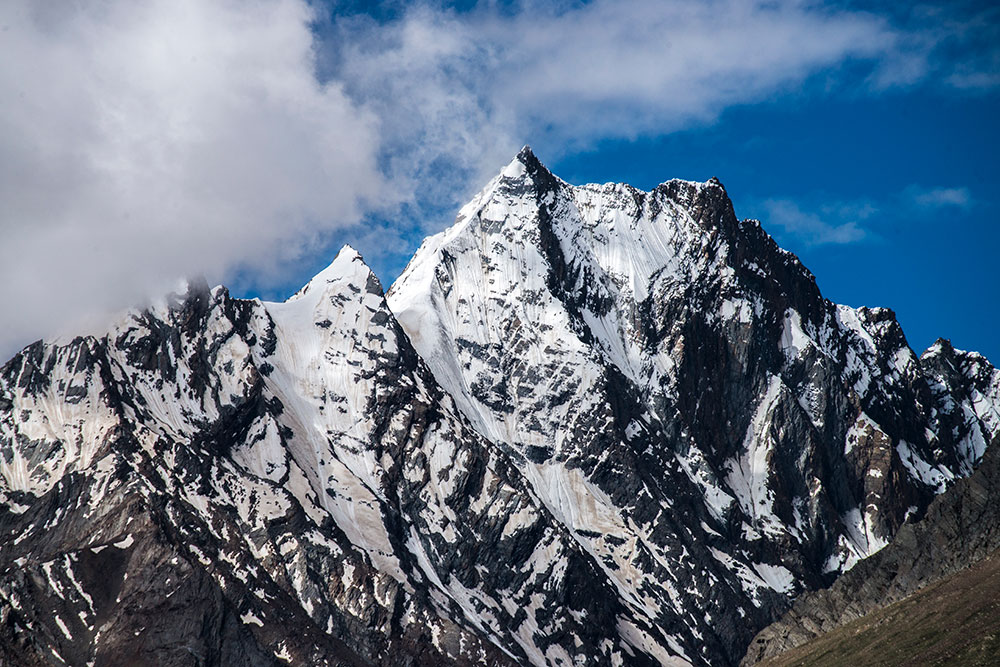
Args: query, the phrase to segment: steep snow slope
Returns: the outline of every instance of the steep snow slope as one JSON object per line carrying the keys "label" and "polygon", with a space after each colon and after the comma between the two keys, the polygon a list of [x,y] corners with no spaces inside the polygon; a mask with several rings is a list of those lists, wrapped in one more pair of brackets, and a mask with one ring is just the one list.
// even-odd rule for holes
{"label": "steep snow slope", "polygon": [[918,360],[889,310],[839,307],[822,298],[810,273],[790,254],[777,247],[755,221],[738,221],[721,184],[670,181],[647,193],[619,184],[573,187],[552,175],[527,148],[460,213],[454,227],[425,241],[389,294],[390,307],[445,389],[482,434],[518,459],[541,501],[571,529],[576,540],[601,563],[624,601],[651,624],[666,627],[665,609],[680,611],[684,650],[689,659],[737,660],[749,639],[748,631],[783,607],[793,593],[819,585],[884,546],[907,515],[918,512],[955,477],[968,474],[999,427],[997,374],[980,356],[956,354],[961,367],[935,362],[937,347]]}

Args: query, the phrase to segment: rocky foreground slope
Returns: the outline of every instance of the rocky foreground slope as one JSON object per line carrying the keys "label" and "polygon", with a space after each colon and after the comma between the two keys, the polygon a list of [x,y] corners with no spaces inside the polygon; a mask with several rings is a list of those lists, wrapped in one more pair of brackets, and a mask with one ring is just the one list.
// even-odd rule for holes
{"label": "rocky foreground slope", "polygon": [[0,370],[0,659],[15,664],[138,664],[736,664],[755,633],[787,610],[795,594],[823,585],[887,544],[908,517],[919,517],[937,493],[971,472],[1000,430],[1000,374],[980,356],[939,345],[917,358],[890,310],[840,307],[823,299],[811,274],[751,220],[738,220],[721,184],[670,181],[647,193],[622,185],[570,186],[550,173],[527,148],[465,208],[452,228],[426,241],[388,294],[350,248],[285,304],[233,299],[224,289],[195,285],[149,309],[127,314],[104,336],[35,343]]}

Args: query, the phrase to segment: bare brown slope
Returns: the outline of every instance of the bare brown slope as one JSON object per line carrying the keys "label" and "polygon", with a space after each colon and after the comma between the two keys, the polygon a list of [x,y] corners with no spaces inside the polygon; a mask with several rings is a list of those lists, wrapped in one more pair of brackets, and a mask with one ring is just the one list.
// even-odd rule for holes
{"label": "bare brown slope", "polygon": [[848,664],[854,667],[886,667],[894,665],[944,665],[983,666],[996,665],[1000,657],[1000,552],[995,552],[972,567],[944,579],[903,600],[838,628],[803,645],[767,659],[760,664],[769,667],[789,666],[802,667],[837,667]]}

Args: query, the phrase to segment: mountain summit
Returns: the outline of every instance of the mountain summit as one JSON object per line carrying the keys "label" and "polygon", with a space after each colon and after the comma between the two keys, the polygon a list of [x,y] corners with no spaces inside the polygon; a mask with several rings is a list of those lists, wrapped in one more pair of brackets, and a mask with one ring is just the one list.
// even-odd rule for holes
{"label": "mountain summit", "polygon": [[891,310],[841,307],[822,298],[812,274],[751,220],[739,220],[721,183],[671,180],[646,193],[623,184],[573,186],[555,177],[526,146],[459,214],[454,226],[425,241],[387,295],[358,253],[346,246],[331,265],[283,304],[233,299],[225,289],[194,285],[153,309],[131,312],[103,336],[28,346],[0,371],[0,658],[15,664],[474,664],[736,664],[755,633],[786,611],[798,593],[825,585],[884,545],[954,480],[970,474],[988,446],[1000,440],[1000,375],[984,358],[940,342],[919,357],[912,352]]}

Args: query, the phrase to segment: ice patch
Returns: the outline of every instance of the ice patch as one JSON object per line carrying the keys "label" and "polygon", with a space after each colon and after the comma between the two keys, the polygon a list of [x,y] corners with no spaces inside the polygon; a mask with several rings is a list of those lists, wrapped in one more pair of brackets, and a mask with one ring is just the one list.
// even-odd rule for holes
{"label": "ice patch", "polygon": [[242,615],[241,616],[241,621],[245,624],[253,624],[263,628],[263,622],[254,614],[250,611],[249,611]]}
{"label": "ice patch", "polygon": [[54,614],[54,619],[57,625],[63,634],[68,640],[72,641],[73,638],[69,630],[64,622],[58,614]]}
{"label": "ice patch", "polygon": [[920,457],[910,444],[900,439],[895,450],[911,478],[935,489],[935,493],[942,493],[946,490],[947,486],[955,477],[954,473],[942,466],[935,466]]}
{"label": "ice patch", "polygon": [[787,359],[793,360],[800,356],[804,351],[814,346],[812,339],[803,331],[800,313],[790,307],[784,314],[782,334],[780,340],[780,345]]}

